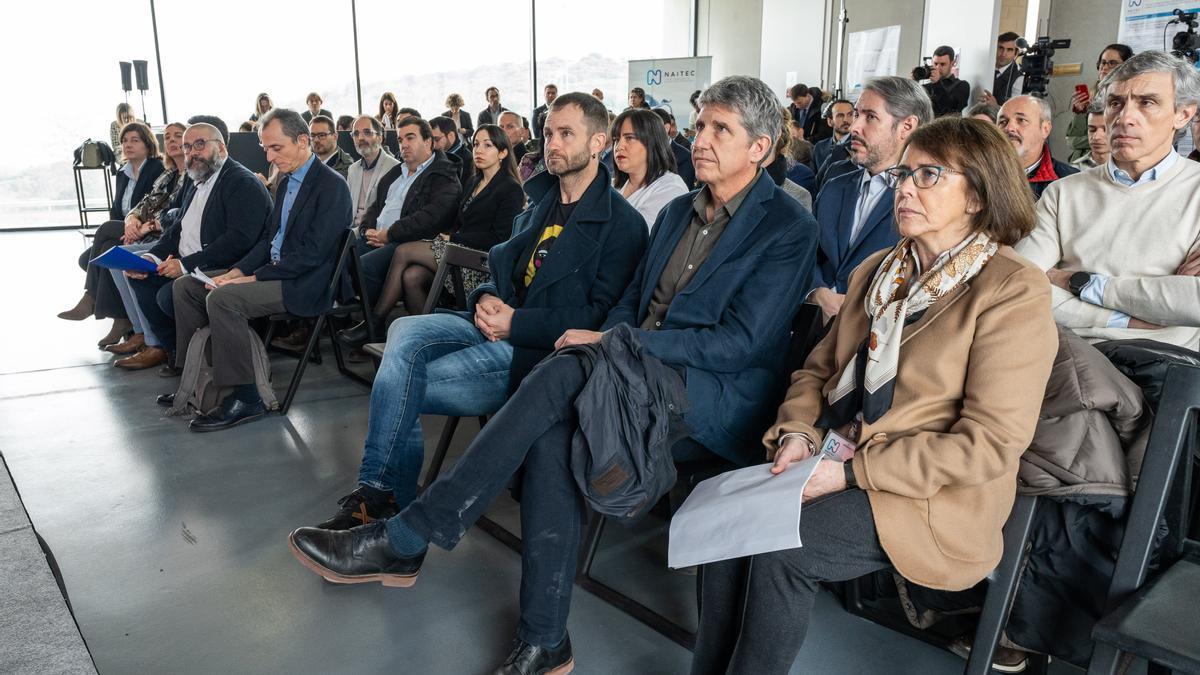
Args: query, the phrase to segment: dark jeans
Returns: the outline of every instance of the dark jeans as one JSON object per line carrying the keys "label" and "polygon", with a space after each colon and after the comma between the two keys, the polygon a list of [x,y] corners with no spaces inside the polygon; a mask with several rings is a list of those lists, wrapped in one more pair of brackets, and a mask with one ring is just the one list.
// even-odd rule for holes
{"label": "dark jeans", "polygon": [[[576,358],[555,356],[535,369],[523,382],[519,389],[485,426],[450,472],[444,474],[388,525],[394,527],[398,519],[439,547],[451,550],[520,469],[522,551],[521,614],[517,636],[530,644],[548,647],[558,644],[565,635],[585,504],[577,488],[569,463],[570,442],[578,423],[573,403],[586,381],[585,370]],[[690,454],[695,458],[695,443],[689,443]]]}
{"label": "dark jeans", "polygon": [[390,243],[378,248],[370,246],[364,239],[358,239],[357,246],[361,264],[360,268],[364,289],[368,296],[367,300],[372,304],[378,299],[390,267],[394,252],[399,245],[395,243]]}
{"label": "dark jeans", "polygon": [[151,329],[158,338],[162,346],[174,355],[176,343],[176,332],[172,291],[172,279],[156,275],[151,275],[144,279],[131,279],[130,284],[138,305]]}
{"label": "dark jeans", "polygon": [[78,263],[85,272],[85,289],[95,300],[94,316],[98,319],[110,318],[117,319],[128,319],[126,310],[108,269],[95,265],[91,265],[89,261],[121,243],[121,239],[124,234],[124,221],[109,220],[97,228],[90,247],[81,254]]}
{"label": "dark jeans", "polygon": [[891,565],[880,546],[866,492],[852,488],[803,505],[800,527],[802,547],[704,565],[700,572],[701,615],[691,671],[692,675],[751,673],[764,675],[788,673],[804,642],[818,582],[850,580]]}

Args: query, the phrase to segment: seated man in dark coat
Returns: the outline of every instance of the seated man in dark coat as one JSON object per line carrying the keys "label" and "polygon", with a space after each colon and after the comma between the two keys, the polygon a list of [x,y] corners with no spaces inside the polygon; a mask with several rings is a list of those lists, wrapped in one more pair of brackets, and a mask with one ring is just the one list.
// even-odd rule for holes
{"label": "seated man in dark coat", "polygon": [[[742,465],[763,460],[756,439],[772,418],[775,399],[783,385],[791,319],[808,284],[815,248],[815,222],[809,212],[781,189],[758,167],[780,136],[782,121],[774,94],[766,84],[754,78],[729,77],[704,91],[693,149],[702,191],[675,199],[659,214],[649,246],[620,302],[609,313],[602,330],[622,324],[632,326],[643,350],[685,381],[690,412],[682,417],[693,435],[671,452],[678,457],[698,458],[713,453]],[[341,532],[302,527],[290,536],[291,551],[308,569],[343,584],[379,581],[397,587],[414,583],[429,542],[451,549],[517,473],[524,538],[520,621],[513,649],[495,672],[504,674],[566,672],[574,661],[566,627],[584,504],[569,464],[571,440],[580,416],[573,403],[588,380],[579,358],[552,358],[533,372],[472,443],[458,463],[396,517]],[[548,123],[546,145],[549,164],[574,160],[576,143],[558,141],[560,130]],[[555,346],[559,348],[599,341],[601,332],[568,329]],[[604,146],[594,142],[581,152],[596,157]],[[491,317],[475,317],[490,327]]]}
{"label": "seated man in dark coat", "polygon": [[171,285],[172,281],[195,270],[225,269],[244,256],[260,237],[271,207],[271,199],[262,183],[245,167],[228,157],[226,145],[218,128],[207,123],[191,125],[185,132],[183,145],[187,175],[191,183],[185,187],[180,217],[143,256],[158,264],[157,273],[126,272],[138,307],[164,347],[147,349],[135,356],[143,361],[139,367],[149,367],[168,362],[167,374],[178,372],[171,352],[177,345]]}
{"label": "seated man in dark coat", "polygon": [[[267,412],[256,388],[248,319],[286,312],[302,316],[317,316],[331,305],[330,284],[339,241],[353,219],[349,189],[344,179],[320,159],[310,146],[309,129],[298,113],[277,107],[259,119],[259,135],[269,161],[278,169],[283,179],[267,227],[255,246],[226,271],[212,270],[212,286],[186,275],[173,283],[178,339],[177,356],[182,360],[194,332],[205,325],[210,325],[214,385],[234,388],[217,410],[194,419],[188,427],[194,431],[216,431],[260,418]],[[173,393],[159,397],[159,404],[173,405]]]}

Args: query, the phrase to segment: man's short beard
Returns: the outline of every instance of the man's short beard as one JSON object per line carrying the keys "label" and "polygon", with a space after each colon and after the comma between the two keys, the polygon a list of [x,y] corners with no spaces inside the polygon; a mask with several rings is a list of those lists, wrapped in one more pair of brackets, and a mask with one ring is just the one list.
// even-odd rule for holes
{"label": "man's short beard", "polygon": [[356,149],[360,155],[377,155],[383,146],[379,143],[372,143],[374,142],[366,144],[366,151],[356,144]]}
{"label": "man's short beard", "polygon": [[217,173],[223,165],[225,158],[217,155],[211,160],[200,158],[193,159],[192,163],[187,169],[187,173],[194,183],[201,183]]}
{"label": "man's short beard", "polygon": [[582,171],[588,166],[591,158],[591,153],[586,150],[578,155],[566,157],[566,167],[558,171],[552,168],[549,161],[546,162],[547,170],[553,175],[561,177]]}

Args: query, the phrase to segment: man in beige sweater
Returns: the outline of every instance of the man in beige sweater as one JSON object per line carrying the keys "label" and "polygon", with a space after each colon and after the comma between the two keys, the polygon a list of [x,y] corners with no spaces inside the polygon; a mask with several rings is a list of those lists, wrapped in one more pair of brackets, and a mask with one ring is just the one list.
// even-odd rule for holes
{"label": "man in beige sweater", "polygon": [[1015,247],[1018,252],[1045,270],[1053,285],[1054,316],[1059,324],[1092,341],[1137,338],[1153,339],[1196,350],[1200,341],[1200,164],[1183,160],[1171,146],[1177,131],[1186,128],[1200,105],[1200,74],[1181,59],[1156,50],[1140,53],[1114,70],[1102,84],[1111,153],[1108,163],[1050,184],[1037,205],[1038,224],[1034,232]]}

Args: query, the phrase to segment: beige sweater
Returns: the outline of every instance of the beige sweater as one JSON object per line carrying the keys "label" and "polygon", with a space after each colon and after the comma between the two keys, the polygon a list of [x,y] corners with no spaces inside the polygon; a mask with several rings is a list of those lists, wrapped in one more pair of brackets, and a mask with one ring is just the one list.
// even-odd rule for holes
{"label": "beige sweater", "polygon": [[[1089,341],[1139,338],[1152,339],[1194,349],[1200,346],[1200,278],[1174,275],[1176,270],[1200,240],[1200,164],[1181,157],[1157,180],[1128,188],[1113,181],[1104,165],[1061,179],[1049,186],[1037,204],[1037,224],[1033,233],[1018,243],[1015,250],[1042,269],[1082,270],[1110,276],[1104,291],[1103,307],[1080,300],[1067,291],[1054,286],[1052,297],[1055,320]],[[1157,331],[1107,327],[1114,310],[1165,327]]]}

